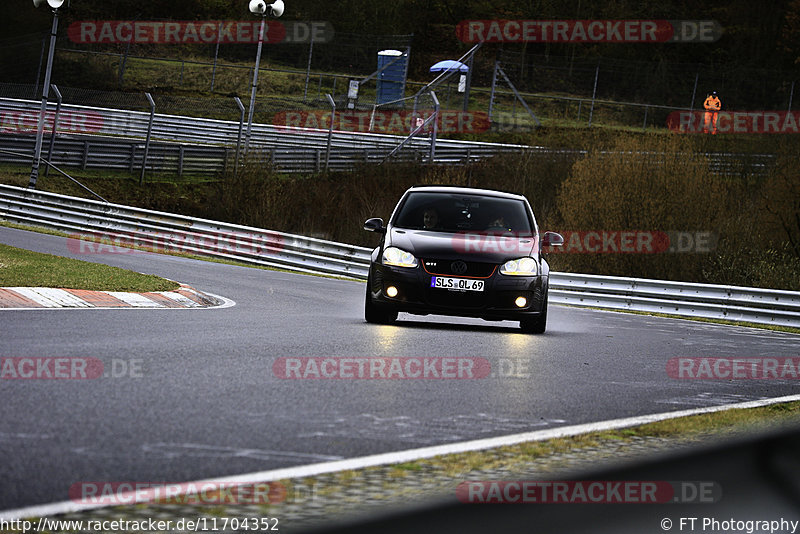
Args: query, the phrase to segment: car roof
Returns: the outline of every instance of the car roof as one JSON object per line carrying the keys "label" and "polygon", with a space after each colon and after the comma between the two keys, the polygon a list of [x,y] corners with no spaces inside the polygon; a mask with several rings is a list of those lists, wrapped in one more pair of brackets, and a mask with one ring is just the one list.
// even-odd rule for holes
{"label": "car roof", "polygon": [[435,186],[414,186],[408,189],[407,193],[412,191],[438,193],[483,195],[520,200],[527,200],[524,196],[518,194],[496,190],[455,186],[437,185]]}

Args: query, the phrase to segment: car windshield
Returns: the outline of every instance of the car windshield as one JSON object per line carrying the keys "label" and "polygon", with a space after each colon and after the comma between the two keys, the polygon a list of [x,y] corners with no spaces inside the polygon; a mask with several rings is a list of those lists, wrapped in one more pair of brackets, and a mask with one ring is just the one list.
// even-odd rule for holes
{"label": "car windshield", "polygon": [[393,223],[395,227],[410,229],[420,229],[444,232],[511,232],[523,234],[531,234],[532,224],[524,202],[516,199],[482,195],[433,192],[412,192],[408,196],[397,213]]}

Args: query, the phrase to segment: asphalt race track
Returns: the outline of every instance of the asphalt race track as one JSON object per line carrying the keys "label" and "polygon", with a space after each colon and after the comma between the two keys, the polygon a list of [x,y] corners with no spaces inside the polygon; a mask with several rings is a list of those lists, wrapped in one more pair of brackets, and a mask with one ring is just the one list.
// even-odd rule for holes
{"label": "asphalt race track", "polygon": [[[667,375],[667,360],[679,357],[798,357],[798,335],[653,317],[551,306],[547,333],[541,337],[517,333],[516,323],[402,315],[397,326],[374,326],[363,322],[364,283],[247,268],[146,253],[71,255],[63,238],[0,227],[0,242],[28,249],[101,262],[167,277],[235,301],[235,307],[194,310],[0,310],[0,357],[95,357],[122,376],[88,380],[0,380],[3,405],[0,420],[0,511],[68,500],[71,485],[85,481],[178,482],[230,475],[624,417],[796,394],[797,380],[677,380]],[[467,357],[488,359],[495,374],[487,378],[440,380],[284,380],[273,375],[273,363],[280,357]]]}

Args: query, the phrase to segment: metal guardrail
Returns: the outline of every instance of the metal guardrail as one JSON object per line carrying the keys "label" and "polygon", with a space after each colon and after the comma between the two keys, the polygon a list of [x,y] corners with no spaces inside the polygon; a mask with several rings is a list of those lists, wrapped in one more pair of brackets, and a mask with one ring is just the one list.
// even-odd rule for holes
{"label": "metal guardrail", "polygon": [[[99,136],[70,136],[60,135],[55,142],[51,163],[59,166],[86,169],[112,169],[133,172],[141,169],[144,160],[145,142],[138,140]],[[146,167],[146,172],[172,172],[180,176],[184,174],[203,175],[216,175],[233,166],[235,161],[235,148],[229,147],[158,143],[153,143],[150,147]],[[342,171],[352,169],[355,165],[380,163],[385,156],[386,150],[363,148],[341,148],[326,157],[327,151],[321,148],[290,149],[267,149],[260,154],[276,171],[284,173],[321,172],[327,164],[329,171]],[[0,160],[7,163],[30,164],[36,139],[30,135],[20,136],[0,136]],[[460,152],[438,154],[437,163],[461,163]],[[400,161],[418,161],[421,157],[418,153],[402,152],[395,160]]]}
{"label": "metal guardrail", "polygon": [[[45,227],[76,235],[68,243],[68,249],[78,253],[132,253],[123,246],[138,245],[161,251],[178,251],[303,272],[329,274],[364,280],[367,276],[371,249],[296,235],[113,204],[4,185],[0,185],[0,217],[11,222]],[[577,306],[636,311],[795,327],[800,327],[800,292],[580,274],[554,273],[550,277],[550,298],[552,302]],[[78,235],[91,236],[94,240],[79,240]]]}
{"label": "metal guardrail", "polygon": [[718,285],[567,273],[551,273],[550,286],[550,298],[552,302],[585,307],[592,307],[667,314],[696,318],[703,318],[794,327],[800,328],[800,292]]}
{"label": "metal guardrail", "polygon": [[[71,136],[61,135],[56,137],[50,162],[55,165],[83,169],[108,169],[134,172],[141,169],[145,158],[145,144],[142,140],[97,136]],[[153,143],[149,146],[145,171],[150,172],[172,172],[181,177],[184,173],[198,175],[213,175],[221,172],[234,163],[234,149],[225,147],[205,146],[182,144]],[[0,136],[0,156],[4,163],[31,164],[36,136],[30,135],[22,136]]]}
{"label": "metal guardrail", "polygon": [[[68,240],[67,247],[78,254],[115,253],[132,253],[127,247],[133,245],[152,249],[158,252],[184,252],[258,265],[311,273],[322,273],[366,280],[369,261],[369,249],[302,236],[114,204],[5,185],[0,185],[0,217],[10,222],[39,226],[67,233],[74,237]],[[78,239],[81,235],[93,238],[89,240]]]}
{"label": "metal guardrail", "polygon": [[[61,138],[79,136],[86,142],[84,133],[99,138],[98,153],[78,162],[76,154],[89,152],[85,145],[71,154],[72,162],[62,161],[62,165],[72,166],[76,163],[99,167],[108,159],[113,159],[106,168],[141,168],[142,156],[137,153],[148,133],[150,113],[64,104],[60,108],[68,120],[59,121],[63,133],[57,135],[56,147],[63,146],[62,157],[69,146],[61,144]],[[235,161],[235,155],[227,153],[239,144],[240,122],[156,114],[153,118],[151,138],[161,142],[162,155],[154,151],[154,169],[180,169],[178,155],[182,145],[193,163],[182,171],[198,174],[213,174]],[[318,172],[325,168],[329,131],[263,124],[253,124],[251,146],[265,154],[279,172]],[[362,163],[379,163],[404,140],[404,136],[358,132],[333,131],[330,137],[329,170],[340,171],[349,170]],[[506,153],[528,153],[538,156],[579,158],[586,154],[585,150],[569,150],[506,144],[454,140],[437,138],[433,163],[441,164],[456,163],[460,164]],[[0,148],[13,151],[16,137],[35,131],[40,105],[36,101],[0,98],[0,132],[13,135],[0,135]],[[711,172],[720,175],[738,174],[742,166],[754,175],[764,175],[775,162],[775,156],[770,154],[746,154],[708,153]],[[431,141],[425,136],[411,138],[394,158],[407,161],[429,160]],[[55,106],[50,104],[47,113],[54,113]],[[0,154],[0,161],[8,161]]]}
{"label": "metal guardrail", "polygon": [[[71,119],[59,121],[63,132],[144,139],[148,133],[150,113],[63,104],[60,112]],[[239,122],[190,117],[155,114],[151,134],[153,140],[170,142],[225,146],[236,146],[239,139]],[[296,127],[265,124],[253,124],[250,146],[262,150],[276,149],[294,151],[328,149],[328,129],[316,130]],[[483,158],[505,152],[521,152],[530,147],[518,145],[437,139],[435,163]],[[334,131],[331,137],[332,158],[341,150],[360,150],[381,151],[384,157],[403,140],[403,136],[360,132]],[[28,100],[0,98],[0,114],[10,118],[2,122],[15,128],[0,127],[0,131],[7,133],[33,133],[41,103]],[[430,153],[430,140],[423,136],[411,140],[405,147],[409,153]],[[54,113],[55,105],[49,105],[47,113]]]}

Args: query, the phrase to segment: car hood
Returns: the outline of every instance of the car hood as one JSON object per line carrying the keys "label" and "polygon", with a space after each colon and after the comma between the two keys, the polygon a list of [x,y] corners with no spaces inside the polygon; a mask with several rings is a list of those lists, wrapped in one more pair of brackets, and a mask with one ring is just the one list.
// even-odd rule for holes
{"label": "car hood", "polygon": [[531,235],[517,236],[510,233],[503,234],[498,232],[473,232],[455,233],[391,228],[388,233],[387,246],[394,246],[413,254],[418,258],[459,259],[470,261],[500,264],[510,259],[531,255],[537,248],[537,239]]}

